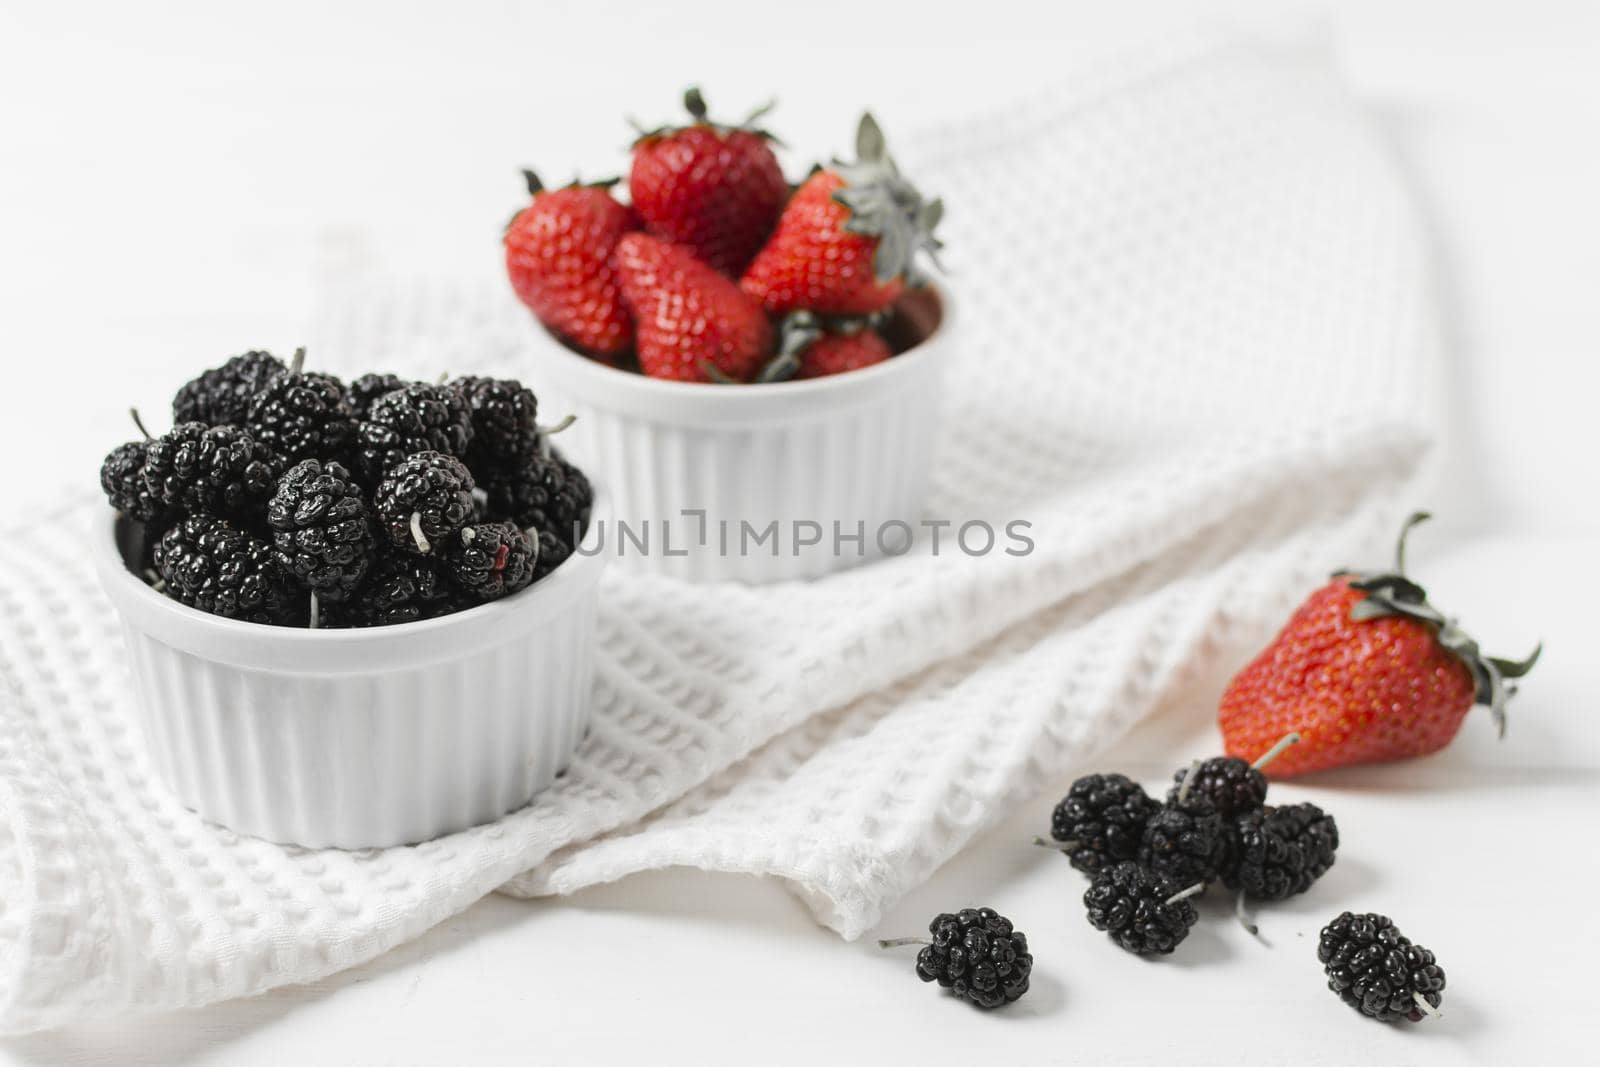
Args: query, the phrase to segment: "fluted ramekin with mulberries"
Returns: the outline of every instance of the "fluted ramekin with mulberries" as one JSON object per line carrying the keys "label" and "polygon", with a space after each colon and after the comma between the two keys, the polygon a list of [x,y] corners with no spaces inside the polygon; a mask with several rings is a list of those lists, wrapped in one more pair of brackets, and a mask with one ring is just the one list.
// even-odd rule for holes
{"label": "fluted ramekin with mulberries", "polygon": [[115,515],[95,540],[102,579],[122,617],[156,768],[189,807],[236,830],[298,845],[372,847],[422,840],[498,817],[552,781],[580,739],[588,717],[596,590],[601,562],[590,520],[600,502],[587,477],[552,445],[534,393],[517,381],[476,377],[426,383],[371,373],[347,382],[263,352],[249,352],[186,383],[174,397],[172,430],[139,438],[114,448],[101,467],[101,482]]}

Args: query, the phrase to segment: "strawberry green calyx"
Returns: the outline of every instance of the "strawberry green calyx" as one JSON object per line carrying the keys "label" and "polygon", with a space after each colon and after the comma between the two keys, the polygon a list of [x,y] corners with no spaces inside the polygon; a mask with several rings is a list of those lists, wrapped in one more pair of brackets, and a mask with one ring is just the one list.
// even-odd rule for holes
{"label": "strawberry green calyx", "polygon": [[[731,124],[716,122],[709,119],[707,106],[699,86],[692,86],[684,92],[683,105],[693,120],[690,126],[704,126],[724,135],[737,131],[752,134],[774,144],[782,145],[781,141],[768,131],[757,126],[758,122],[774,109],[777,100],[769,100],[752,110],[741,123]],[[688,127],[665,124],[648,129],[630,120],[637,134],[634,144],[670,135]]]}
{"label": "strawberry green calyx", "polygon": [[[576,177],[563,188],[590,188],[609,189],[619,183],[620,177],[614,176],[609,178],[586,182],[582,181]],[[530,196],[536,196],[548,189],[536,172],[528,168],[523,168],[521,172]]]}
{"label": "strawberry green calyx", "polygon": [[832,195],[837,202],[850,209],[851,217],[844,224],[845,231],[880,239],[874,255],[873,271],[878,284],[886,284],[897,278],[916,278],[913,262],[918,252],[923,252],[938,266],[937,253],[943,245],[933,234],[944,213],[942,199],[925,200],[920,192],[902,176],[888,151],[883,133],[871,113],[864,113],[858,128],[856,146],[857,162],[849,164],[835,161],[835,169],[846,184]]}
{"label": "strawberry green calyx", "polygon": [[852,335],[862,330],[881,326],[888,316],[883,312],[862,316],[820,316],[808,310],[800,310],[785,316],[779,325],[779,343],[777,353],[754,379],[758,383],[771,383],[785,381],[794,377],[801,369],[801,357],[809,346],[825,334]]}
{"label": "strawberry green calyx", "polygon": [[1405,617],[1425,624],[1433,631],[1439,644],[1462,661],[1474,678],[1476,702],[1488,707],[1499,735],[1503,738],[1506,728],[1505,705],[1514,688],[1506,683],[1525,676],[1537,662],[1542,650],[1541,643],[1522,661],[1484,655],[1475,640],[1459,628],[1456,621],[1444,615],[1428,603],[1425,590],[1405,575],[1405,550],[1407,537],[1412,528],[1432,517],[1428,512],[1417,512],[1408,517],[1400,533],[1393,572],[1374,575],[1358,575],[1348,584],[1367,595],[1352,605],[1349,617],[1356,622],[1386,617]]}

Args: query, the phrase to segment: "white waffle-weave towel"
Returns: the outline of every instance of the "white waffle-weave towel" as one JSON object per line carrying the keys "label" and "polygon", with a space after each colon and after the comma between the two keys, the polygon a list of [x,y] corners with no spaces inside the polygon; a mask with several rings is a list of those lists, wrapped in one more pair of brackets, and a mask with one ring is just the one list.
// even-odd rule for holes
{"label": "white waffle-weave towel", "polygon": [[[114,621],[76,542],[98,501],[83,497],[4,532],[0,582],[0,1029],[24,1031],[127,1010],[191,1006],[318,978],[373,958],[494,891],[551,895],[668,864],[782,877],[830,928],[850,939],[1005,811],[1191,682],[1201,661],[1240,660],[1330,564],[1359,559],[1386,537],[1428,442],[1432,330],[1418,229],[1395,175],[1321,54],[1200,32],[1087,71],[1023,106],[957,123],[897,145],[904,165],[948,201],[952,274],[966,310],[932,512],[954,520],[1028,518],[1038,549],[1027,557],[907,556],[799,588],[691,587],[614,573],[605,584],[595,726],[567,776],[535,805],[496,824],[413,848],[350,854],[280,848],[207,826],[154,788],[129,707],[131,688]],[[528,320],[502,291],[389,283],[343,285],[312,342],[341,370],[369,366],[518,374]]]}

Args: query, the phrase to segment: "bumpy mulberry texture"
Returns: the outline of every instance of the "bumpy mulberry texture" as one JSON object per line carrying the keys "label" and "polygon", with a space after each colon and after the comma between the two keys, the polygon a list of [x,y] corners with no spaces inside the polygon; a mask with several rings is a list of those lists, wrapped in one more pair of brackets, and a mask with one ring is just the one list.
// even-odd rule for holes
{"label": "bumpy mulberry texture", "polygon": [[259,529],[283,463],[278,454],[240,427],[228,425],[212,427],[196,421],[175,426],[171,431],[148,442],[143,473],[148,494],[160,510],[188,515],[207,514],[234,519],[247,528]]}
{"label": "bumpy mulberry texture", "polygon": [[[1215,757],[1201,763],[1190,792],[1204,796],[1211,801],[1224,819],[1231,819],[1258,809],[1264,804],[1268,787],[1267,778],[1259,771],[1253,770],[1247,761],[1234,757]],[[1189,767],[1174,773],[1174,785],[1168,792],[1167,799],[1169,803],[1174,803],[1189,772]]]}
{"label": "bumpy mulberry texture", "polygon": [[581,538],[593,501],[592,487],[584,474],[553,450],[547,454],[537,447],[530,451],[509,471],[494,477],[485,484],[489,513],[495,517],[510,520],[520,527],[555,534],[570,550]]}
{"label": "bumpy mulberry texture", "polygon": [[1339,839],[1335,821],[1314,804],[1305,803],[1279,808],[1263,808],[1239,818],[1231,857],[1223,873],[1228,887],[1243,890],[1249,897],[1262,900],[1280,900],[1305,891],[1333,865]]}
{"label": "bumpy mulberry texture", "polygon": [[360,376],[349,383],[346,389],[346,399],[358,418],[365,418],[374,402],[384,395],[414,383],[391,373],[368,373]]}
{"label": "bumpy mulberry texture", "polygon": [[369,512],[362,490],[341,464],[311,459],[300,462],[283,476],[269,505],[267,515],[277,559],[286,572],[306,589],[316,592],[321,599],[336,602],[350,597],[373,562],[374,545]]}
{"label": "bumpy mulberry texture", "polygon": [[342,604],[330,605],[324,624],[332,627],[366,627],[392,625],[439,617],[473,605],[478,602],[452,586],[444,577],[438,559],[385,551],[376,561],[354,596]]}
{"label": "bumpy mulberry texture", "polygon": [[391,468],[410,455],[426,451],[464,458],[472,438],[472,424],[467,402],[459,391],[451,387],[415,383],[385,394],[374,400],[359,427],[358,471],[368,484],[376,485]]}
{"label": "bumpy mulberry texture", "polygon": [[212,425],[243,425],[256,398],[270,380],[288,371],[281,360],[264,351],[252,351],[232,358],[219,367],[208,370],[181,387],[174,397],[172,407],[173,423],[200,422]]}
{"label": "bumpy mulberry texture", "polygon": [[488,482],[495,476],[513,473],[522,457],[538,446],[537,413],[538,407],[535,395],[518,381],[492,378],[464,377],[451,384],[464,398],[470,413],[472,436],[467,462],[480,482]]}
{"label": "bumpy mulberry texture", "polygon": [[272,379],[257,397],[250,410],[247,426],[257,440],[278,452],[290,464],[304,459],[343,460],[351,451],[355,434],[354,414],[346,400],[342,383],[334,376],[316,373],[287,373]]}
{"label": "bumpy mulberry texture", "polygon": [[118,446],[103,461],[100,474],[102,488],[113,508],[141,522],[148,522],[154,519],[160,509],[150,494],[144,478],[144,470],[147,453],[147,442],[135,441]]}
{"label": "bumpy mulberry texture", "polygon": [[1053,811],[1051,833],[1057,841],[1078,843],[1070,855],[1072,865],[1079,870],[1091,873],[1116,862],[1137,857],[1147,823],[1161,808],[1138,784],[1119,774],[1098,774],[1079,777]]}
{"label": "bumpy mulberry texture", "polygon": [[[472,496],[475,486],[471,473],[461,461],[452,456],[425,450],[406,458],[393,467],[379,484],[373,498],[375,517],[381,533],[391,547],[413,554],[430,555],[477,516],[477,506]],[[415,527],[419,527],[426,544],[418,544]]]}
{"label": "bumpy mulberry texture", "polygon": [[522,531],[511,523],[478,523],[467,527],[445,545],[443,556],[448,573],[456,585],[480,600],[492,600],[517,592],[531,583],[534,577],[534,548]]}
{"label": "bumpy mulberry texture", "polygon": [[1123,862],[1105,868],[1096,874],[1083,899],[1090,925],[1106,932],[1122,948],[1139,955],[1169,955],[1188,935],[1199,917],[1189,898],[1173,901],[1171,897],[1188,887],[1161,876],[1134,862]]}
{"label": "bumpy mulberry texture", "polygon": [[1177,883],[1180,888],[1198,882],[1209,882],[1217,877],[1228,859],[1230,843],[1227,825],[1208,798],[1191,794],[1182,805],[1169,804],[1156,813],[1146,825],[1138,861],[1154,872]]}
{"label": "bumpy mulberry texture", "polygon": [[1420,1021],[1425,1015],[1416,1002],[1415,993],[1436,1009],[1440,1005],[1447,978],[1430,951],[1405,938],[1390,918],[1382,915],[1343,913],[1322,929],[1317,953],[1329,979],[1329,988],[1364,1015],[1386,1022],[1402,1020]]}
{"label": "bumpy mulberry texture", "polygon": [[270,545],[212,516],[193,516],[178,523],[164,534],[155,547],[153,559],[168,596],[207,613],[243,621],[284,625],[304,625],[306,598],[295,588],[277,561]]}
{"label": "bumpy mulberry texture", "polygon": [[925,982],[934,982],[986,1010],[1017,1000],[1027,992],[1033,962],[1025,934],[1015,929],[1010,920],[987,907],[937,915],[928,926],[933,942],[920,950],[916,964],[917,975]]}

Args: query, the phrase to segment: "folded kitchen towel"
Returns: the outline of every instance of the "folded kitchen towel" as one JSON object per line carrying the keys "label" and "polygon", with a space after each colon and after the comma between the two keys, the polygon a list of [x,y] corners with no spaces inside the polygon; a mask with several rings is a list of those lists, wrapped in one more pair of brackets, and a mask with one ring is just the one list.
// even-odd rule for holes
{"label": "folded kitchen towel", "polygon": [[[373,958],[494,891],[551,895],[668,864],[782,877],[838,934],[853,939],[988,824],[1188,684],[1203,661],[1239,660],[1330,563],[1363,558],[1387,537],[1431,437],[1432,330],[1419,231],[1396,176],[1320,52],[1197,30],[1093,68],[1018,107],[957,122],[897,144],[903,165],[947,200],[951,282],[963,308],[931,513],[947,519],[1028,520],[1035,549],[1025,556],[916,552],[804,586],[695,587],[613,571],[604,585],[594,726],[567,775],[535,804],[496,823],[416,847],[354,853],[276,847],[207,825],[161,792],[141,748],[117,626],[85,563],[84,530],[103,502],[79,495],[3,532],[0,578],[0,1029],[21,1032],[131,1009],[191,1006],[316,979]],[[524,375],[530,322],[503,290],[355,277],[335,283],[311,342],[344,364]]]}

